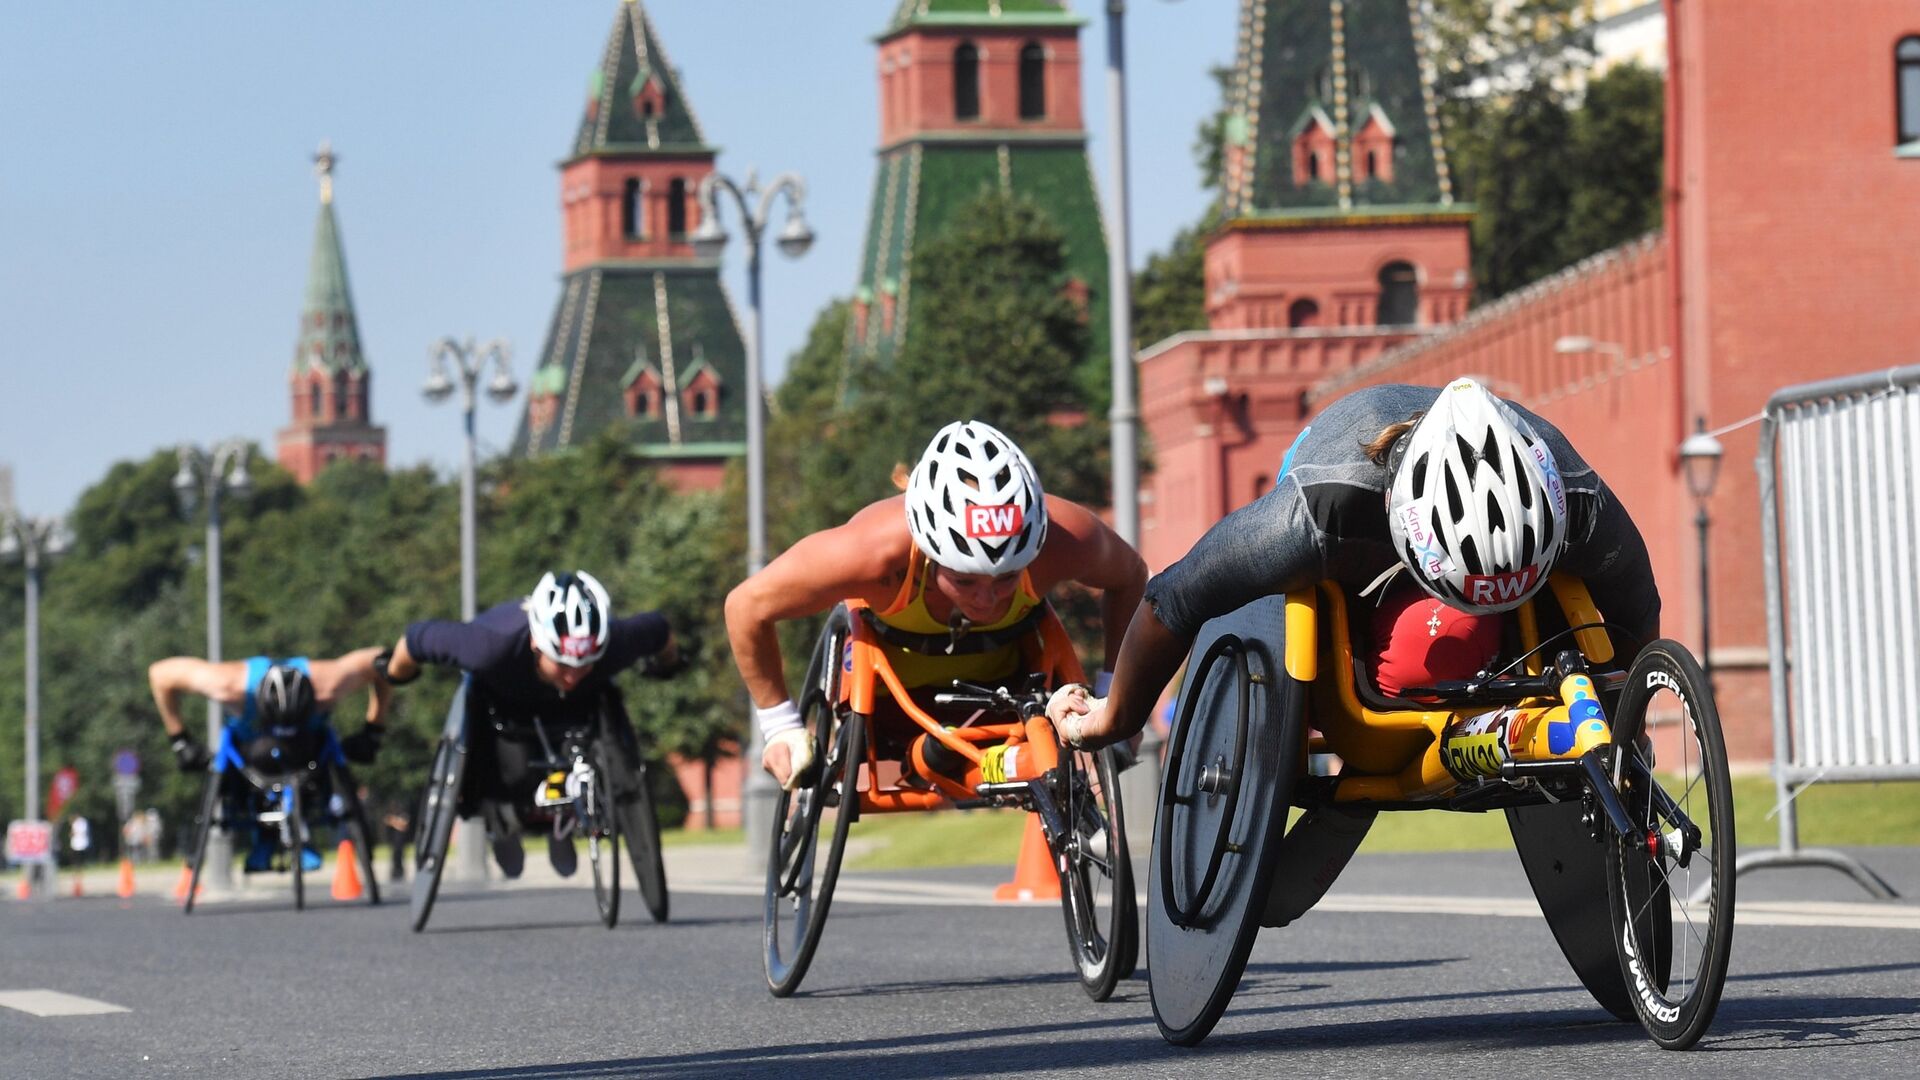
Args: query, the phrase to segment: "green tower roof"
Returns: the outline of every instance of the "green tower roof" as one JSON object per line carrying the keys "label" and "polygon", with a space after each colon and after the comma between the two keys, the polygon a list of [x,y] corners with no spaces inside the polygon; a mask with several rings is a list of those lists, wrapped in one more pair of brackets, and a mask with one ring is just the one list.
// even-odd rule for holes
{"label": "green tower roof", "polygon": [[344,255],[332,201],[332,169],[337,158],[324,142],[315,159],[321,182],[321,203],[316,223],[299,333],[294,356],[294,367],[317,365],[331,371],[363,371],[366,365],[361,350]]}
{"label": "green tower roof", "polygon": [[1080,26],[1086,21],[1070,12],[1067,0],[901,0],[881,37],[886,37],[916,26],[945,27],[968,26]]}
{"label": "green tower roof", "polygon": [[[713,152],[705,143],[698,121],[682,89],[678,71],[672,66],[639,0],[622,0],[599,65],[593,70],[588,80],[586,108],[571,151],[573,159],[599,153]],[[658,99],[643,97],[649,83],[653,84]]]}
{"label": "green tower roof", "polygon": [[[1242,0],[1238,54],[1229,93],[1230,112],[1225,134],[1230,162],[1237,151],[1243,167],[1230,169],[1225,182],[1226,210],[1232,218],[1458,212],[1439,120],[1434,68],[1424,5],[1403,0]],[[1293,142],[1311,116],[1332,127],[1335,158],[1315,175],[1303,179],[1295,170]],[[1391,167],[1371,174],[1353,140],[1373,118],[1392,140]]]}

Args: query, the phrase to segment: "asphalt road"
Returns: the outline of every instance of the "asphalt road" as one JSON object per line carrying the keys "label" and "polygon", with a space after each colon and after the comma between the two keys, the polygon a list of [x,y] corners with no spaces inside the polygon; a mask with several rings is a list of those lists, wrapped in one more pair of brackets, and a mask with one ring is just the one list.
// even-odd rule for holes
{"label": "asphalt road", "polygon": [[[765,993],[760,964],[760,904],[751,884],[728,878],[739,857],[675,851],[675,921],[653,926],[630,898],[630,919],[611,932],[600,927],[584,884],[444,896],[427,934],[409,934],[403,901],[372,909],[325,902],[300,914],[270,888],[186,917],[160,899],[0,903],[0,1006],[14,990],[56,990],[127,1011],[48,1017],[0,1007],[0,1076],[299,1076],[605,1077],[859,1076],[897,1078],[1082,1075],[1173,1077],[1563,1075],[1571,1070],[1606,1076],[1912,1076],[1920,1027],[1920,904],[1869,905],[1851,884],[1830,871],[1775,871],[1745,878],[1730,980],[1716,1025],[1696,1051],[1676,1056],[1600,1012],[1571,976],[1508,853],[1361,857],[1322,907],[1291,928],[1263,933],[1233,1008],[1201,1049],[1178,1050],[1159,1039],[1141,977],[1104,1005],[1087,1001],[1069,971],[1058,907],[974,904],[1005,872],[976,870],[857,876],[846,880],[803,994],[780,1002]],[[1872,862],[1906,897],[1920,896],[1920,848],[1871,851]]]}

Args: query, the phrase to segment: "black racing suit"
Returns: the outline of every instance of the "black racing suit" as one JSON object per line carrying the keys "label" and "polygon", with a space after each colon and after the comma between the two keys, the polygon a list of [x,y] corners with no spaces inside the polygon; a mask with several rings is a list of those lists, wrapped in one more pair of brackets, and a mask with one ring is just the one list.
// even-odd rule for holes
{"label": "black racing suit", "polygon": [[468,759],[462,816],[475,798],[516,803],[530,798],[534,777],[529,751],[540,746],[533,730],[535,718],[550,740],[569,727],[587,726],[598,719],[620,750],[620,759],[635,776],[641,769],[639,743],[614,681],[616,676],[664,648],[671,637],[667,620],[655,611],[611,620],[606,650],[575,690],[563,693],[540,678],[523,601],[508,601],[482,612],[472,621],[428,620],[411,624],[404,635],[408,651],[417,662],[457,667],[471,674],[467,703]]}
{"label": "black racing suit", "polygon": [[[1299,437],[1281,464],[1281,477],[1268,493],[1217,522],[1182,559],[1149,581],[1145,595],[1163,626],[1190,641],[1207,620],[1232,612],[1256,598],[1306,588],[1330,579],[1357,593],[1399,562],[1390,535],[1385,503],[1393,471],[1370,458],[1365,447],[1386,428],[1432,406],[1441,390],[1431,387],[1385,385],[1361,389],[1331,404]],[[1603,616],[1648,642],[1657,636],[1660,602],[1644,540],[1619,501],[1557,428],[1523,408],[1513,405],[1551,449],[1569,494],[1566,543],[1555,569],[1583,578]]]}

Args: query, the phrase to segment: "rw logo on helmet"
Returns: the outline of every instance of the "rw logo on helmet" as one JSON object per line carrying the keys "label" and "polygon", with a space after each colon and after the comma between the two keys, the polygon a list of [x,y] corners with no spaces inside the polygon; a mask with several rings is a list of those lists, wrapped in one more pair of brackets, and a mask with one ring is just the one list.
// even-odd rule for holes
{"label": "rw logo on helmet", "polygon": [[970,538],[1004,538],[1018,535],[1024,526],[1023,508],[1016,504],[995,506],[966,506],[965,523],[965,534]]}
{"label": "rw logo on helmet", "polygon": [[591,655],[595,650],[595,642],[593,636],[583,635],[570,635],[560,639],[559,646],[563,656],[569,658],[579,658]]}
{"label": "rw logo on helmet", "polygon": [[1528,567],[1515,572],[1487,575],[1468,575],[1465,579],[1465,594],[1468,602],[1476,604],[1490,604],[1519,601],[1525,599],[1540,579],[1540,568]]}

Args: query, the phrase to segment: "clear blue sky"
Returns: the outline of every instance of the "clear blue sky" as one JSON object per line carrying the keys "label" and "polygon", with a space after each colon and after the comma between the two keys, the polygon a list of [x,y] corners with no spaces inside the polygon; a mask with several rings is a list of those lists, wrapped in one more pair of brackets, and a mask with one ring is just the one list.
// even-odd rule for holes
{"label": "clear blue sky", "polygon": [[[243,435],[268,448],[288,414],[286,380],[318,203],[310,156],[325,137],[339,154],[336,201],[379,421],[389,429],[390,461],[451,466],[458,452],[455,409],[425,404],[418,393],[430,344],[445,334],[509,338],[523,379],[539,349],[557,295],[560,264],[557,163],[569,146],[617,0],[284,1],[8,4],[0,37],[0,461],[13,464],[19,505],[31,513],[61,512],[114,461],[143,456],[160,446]],[[850,292],[872,178],[877,125],[873,43],[896,0],[648,0],[647,5],[725,172],[798,170],[808,179],[818,243],[798,264],[768,253],[769,376],[776,379],[821,305]],[[1128,16],[1135,265],[1203,209],[1191,148],[1197,123],[1216,101],[1208,66],[1232,58],[1237,4],[1230,0],[1130,0]],[[1104,2],[1076,0],[1083,16],[1084,91],[1097,178],[1105,178]],[[481,407],[482,452],[505,446],[522,405]],[[726,257],[732,295],[743,299],[738,244]]]}

